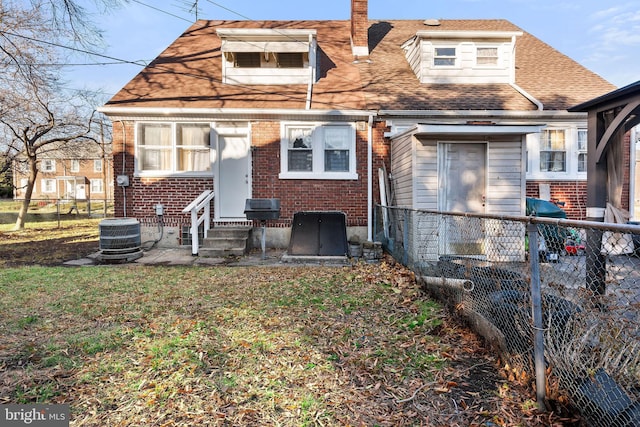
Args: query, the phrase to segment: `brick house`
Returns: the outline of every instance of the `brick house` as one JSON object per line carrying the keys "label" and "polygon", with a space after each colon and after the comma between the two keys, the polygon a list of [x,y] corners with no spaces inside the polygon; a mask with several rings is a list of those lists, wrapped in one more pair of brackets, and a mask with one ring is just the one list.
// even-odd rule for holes
{"label": "brick house", "polygon": [[[384,167],[390,174],[396,197],[391,203],[405,207],[439,209],[472,209],[447,201],[474,196],[480,211],[524,215],[524,195],[537,197],[548,189],[549,197],[564,200],[570,213],[579,216],[586,177],[582,170],[586,155],[581,144],[587,121],[586,113],[568,113],[567,108],[614,89],[610,83],[506,20],[368,20],[367,0],[351,0],[351,20],[311,21],[197,21],[99,110],[114,120],[113,145],[117,185],[115,189],[116,216],[138,218],[142,231],[154,234],[158,220],[153,206],[163,205],[164,245],[175,246],[187,243],[191,217],[182,210],[206,190],[213,190],[212,227],[247,223],[243,207],[247,198],[280,198],[281,218],[267,221],[268,245],[286,247],[294,213],[302,211],[344,211],[349,235],[372,239],[373,206],[379,202],[378,171]],[[460,168],[480,171],[482,185],[461,193],[454,177]],[[454,162],[460,154],[474,159],[467,165]]]}
{"label": "brick house", "polygon": [[[32,201],[47,202],[81,200],[113,200],[113,167],[110,150],[105,153],[98,144],[83,144],[65,147],[64,149],[51,149],[39,156],[38,163],[38,175],[32,195]],[[28,175],[26,164],[17,159],[13,164],[12,175],[14,191],[14,199],[24,199]]]}

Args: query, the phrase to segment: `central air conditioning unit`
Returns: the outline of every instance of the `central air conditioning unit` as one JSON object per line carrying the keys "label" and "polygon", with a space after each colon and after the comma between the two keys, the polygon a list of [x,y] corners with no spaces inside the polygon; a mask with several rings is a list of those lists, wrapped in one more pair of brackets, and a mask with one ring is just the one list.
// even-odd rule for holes
{"label": "central air conditioning unit", "polygon": [[138,220],[130,218],[124,218],[120,219],[106,219],[101,221],[99,225],[100,234],[99,241],[100,251],[98,255],[98,260],[103,261],[132,261],[139,258],[143,255],[141,244],[141,239],[140,224]]}

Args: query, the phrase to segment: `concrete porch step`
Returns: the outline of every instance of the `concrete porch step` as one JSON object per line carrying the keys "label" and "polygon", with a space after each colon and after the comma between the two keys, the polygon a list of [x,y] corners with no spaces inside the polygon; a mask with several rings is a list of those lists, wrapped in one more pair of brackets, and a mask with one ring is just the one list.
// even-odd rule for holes
{"label": "concrete porch step", "polygon": [[209,230],[207,238],[204,239],[202,245],[199,249],[199,255],[205,257],[217,257],[233,255],[240,256],[246,253],[248,240],[251,227],[245,226],[225,226],[221,227],[215,227]]}

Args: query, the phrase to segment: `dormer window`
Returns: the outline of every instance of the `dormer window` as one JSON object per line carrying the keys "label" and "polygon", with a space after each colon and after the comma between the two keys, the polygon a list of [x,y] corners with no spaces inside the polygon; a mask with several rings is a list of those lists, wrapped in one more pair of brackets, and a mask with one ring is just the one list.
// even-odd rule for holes
{"label": "dormer window", "polygon": [[240,68],[260,68],[261,62],[260,53],[254,52],[239,52],[234,55],[235,62],[234,60],[234,66]]}
{"label": "dormer window", "polygon": [[229,84],[303,84],[314,83],[316,79],[316,57],[317,47],[315,30],[273,29],[257,29],[221,28],[216,31],[222,40],[222,58],[223,82]]}
{"label": "dormer window", "polygon": [[452,67],[456,65],[456,47],[434,47],[434,67]]}
{"label": "dormer window", "polygon": [[498,65],[498,47],[482,47],[478,46],[476,49],[476,64],[479,66],[494,66]]}
{"label": "dormer window", "polygon": [[421,83],[434,84],[480,84],[513,83],[513,77],[515,73],[515,45],[516,39],[523,32],[505,31],[460,31],[438,30],[424,30],[418,32],[402,45],[408,62]]}
{"label": "dormer window", "polygon": [[277,53],[278,68],[301,68],[304,66],[304,62],[303,53]]}

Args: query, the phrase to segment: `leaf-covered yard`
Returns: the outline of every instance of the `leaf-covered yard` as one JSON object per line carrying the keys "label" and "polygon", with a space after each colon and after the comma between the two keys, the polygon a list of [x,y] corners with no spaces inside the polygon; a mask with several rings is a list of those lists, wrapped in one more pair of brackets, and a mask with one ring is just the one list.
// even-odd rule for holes
{"label": "leaf-covered yard", "polygon": [[1,307],[0,402],[29,402],[70,403],[73,425],[111,426],[122,425],[368,425],[536,425],[531,400],[497,375],[496,360],[482,349],[474,335],[447,320],[441,309],[422,294],[409,271],[385,262],[379,265],[358,264],[352,267],[271,267],[237,268],[110,266],[84,268],[30,267],[3,270],[0,274]]}
{"label": "leaf-covered yard", "polygon": [[[202,425],[243,426],[517,426],[578,425],[578,421],[536,412],[531,391],[508,379],[509,372],[472,332],[458,324],[420,289],[411,272],[389,259],[379,264],[356,263],[346,267],[299,266],[247,267],[176,267],[129,264],[86,267],[59,267],[59,259],[96,250],[98,237],[91,238],[91,227],[74,226],[64,229],[39,228],[31,232],[39,242],[30,241],[28,231],[0,234],[0,244],[5,262],[0,277],[0,403],[70,403],[73,426],[185,426]],[[53,255],[53,243],[64,248],[67,255]],[[30,253],[41,266],[27,266]],[[15,247],[16,255],[6,255]]]}

